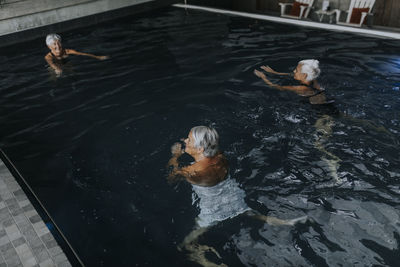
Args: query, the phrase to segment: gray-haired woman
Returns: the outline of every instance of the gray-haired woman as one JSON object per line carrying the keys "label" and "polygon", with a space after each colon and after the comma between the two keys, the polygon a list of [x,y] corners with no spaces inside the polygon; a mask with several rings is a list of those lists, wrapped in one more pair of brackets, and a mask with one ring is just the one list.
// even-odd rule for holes
{"label": "gray-haired woman", "polygon": [[[182,148],[180,143],[175,143],[171,149],[172,157],[168,164],[173,166],[173,170],[169,177],[172,179],[178,176],[185,177],[187,181],[193,184],[203,186],[213,186],[224,180],[228,173],[228,163],[224,155],[219,150],[218,144],[219,138],[218,134],[215,129],[204,126],[196,126],[191,129],[186,139],[184,140],[185,144],[185,149]],[[181,168],[178,167],[178,159],[183,153],[187,153],[195,159],[194,164]]]}
{"label": "gray-haired woman", "polygon": [[[307,97],[311,104],[328,104],[333,102],[333,100],[327,101],[324,88],[323,90],[316,80],[320,74],[319,61],[314,59],[310,59],[306,60],[299,61],[296,68],[293,72],[293,78],[302,84],[295,86],[282,86],[274,84],[266,78],[265,74],[257,70],[254,71],[255,75],[261,78],[267,84],[280,90],[286,90],[293,91],[300,95]],[[325,148],[323,144],[328,140],[332,132],[332,127],[334,124],[333,118],[329,115],[325,114],[318,119],[315,124],[317,139],[314,144],[317,149],[327,156],[321,159],[326,162],[335,183],[340,183],[341,181],[337,173],[339,166],[340,158],[329,152]],[[291,75],[291,73],[278,73],[268,66],[262,66],[261,68],[266,72],[279,75]],[[336,115],[337,110],[333,109]]]}
{"label": "gray-haired woman", "polygon": [[59,75],[63,72],[61,67],[65,60],[69,55],[78,55],[87,56],[101,60],[104,60],[108,58],[108,56],[97,56],[92,54],[80,52],[72,49],[67,49],[63,48],[61,41],[62,41],[61,37],[57,34],[53,33],[46,36],[46,44],[51,51],[45,56],[45,59],[50,66],[57,73],[55,74]]}
{"label": "gray-haired woman", "polygon": [[[262,79],[265,83],[280,90],[284,90],[293,91],[300,95],[308,98],[311,104],[325,104],[333,102],[331,101],[327,101],[324,88],[323,90],[316,80],[320,74],[319,61],[314,59],[309,59],[307,60],[303,60],[299,62],[296,68],[293,72],[293,77],[296,80],[300,82],[300,85],[290,86],[283,86],[275,84],[268,80],[265,74],[260,71],[254,70],[255,75]],[[291,73],[283,73],[277,72],[268,66],[262,66],[261,68],[265,71],[269,73],[280,75],[292,75]]]}
{"label": "gray-haired woman", "polygon": [[[243,214],[256,218],[273,225],[287,225],[291,226],[299,222],[303,222],[308,218],[305,216],[290,220],[283,220],[273,217],[262,215],[250,209],[245,202],[245,193],[234,179],[229,178],[228,171],[229,165],[227,159],[219,150],[218,144],[219,138],[217,131],[212,128],[204,126],[196,126],[191,129],[185,141],[185,149],[182,149],[181,144],[175,143],[171,148],[172,157],[169,161],[168,165],[173,166],[173,170],[169,176],[169,181],[175,181],[177,177],[182,177],[192,185],[193,190],[197,197],[193,202],[198,204],[200,212],[196,221],[196,228],[189,234],[185,238],[178,248],[187,250],[189,253],[189,258],[204,266],[227,266],[223,264],[217,265],[211,262],[205,257],[204,253],[208,251],[214,252],[216,256],[220,257],[218,253],[214,248],[204,245],[199,245],[197,242],[198,237],[204,233],[210,227],[221,221]],[[195,162],[191,165],[184,167],[179,167],[178,159],[183,153],[187,153],[194,158]]]}

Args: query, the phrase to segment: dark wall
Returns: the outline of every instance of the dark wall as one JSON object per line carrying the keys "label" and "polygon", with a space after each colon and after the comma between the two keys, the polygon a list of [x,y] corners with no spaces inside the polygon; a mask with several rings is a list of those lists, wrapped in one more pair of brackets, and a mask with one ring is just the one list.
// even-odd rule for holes
{"label": "dark wall", "polygon": [[373,11],[374,15],[374,24],[377,25],[393,27],[400,27],[400,0],[377,0]]}
{"label": "dark wall", "polygon": [[189,4],[214,7],[223,8],[240,11],[247,12],[252,12],[273,13],[277,13],[280,9],[278,2],[286,2],[289,0],[187,0]]}

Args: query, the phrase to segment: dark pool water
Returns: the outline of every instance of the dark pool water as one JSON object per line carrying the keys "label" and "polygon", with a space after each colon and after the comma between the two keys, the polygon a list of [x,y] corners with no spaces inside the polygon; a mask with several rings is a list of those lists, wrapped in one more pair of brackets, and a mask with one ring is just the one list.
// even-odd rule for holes
{"label": "dark pool water", "polygon": [[[221,135],[221,147],[229,160],[231,178],[238,182],[245,193],[247,205],[261,214],[286,219],[307,215],[311,220],[295,226],[272,226],[242,215],[219,223],[199,238],[198,242],[218,250],[224,263],[231,266],[397,266],[400,259],[400,159],[399,155],[400,117],[400,41],[311,29],[195,11],[188,11],[172,7],[62,34],[65,47],[112,57],[108,61],[100,61],[79,57],[72,58],[65,67],[63,76],[57,79],[47,68],[43,58],[47,52],[43,38],[0,50],[0,145],[36,193],[86,266],[197,266],[177,246],[193,228],[199,209],[192,201],[192,187],[184,182],[172,185],[166,182],[167,171],[165,167],[170,155],[170,146],[182,137],[195,125],[213,125]],[[336,101],[336,112],[312,107],[295,94],[276,90],[265,85],[253,73],[254,69],[266,64],[280,71],[292,71],[300,59],[318,58],[322,71],[320,83]],[[270,76],[275,83],[291,84],[291,80]],[[217,263],[222,262],[210,253],[209,259]]]}

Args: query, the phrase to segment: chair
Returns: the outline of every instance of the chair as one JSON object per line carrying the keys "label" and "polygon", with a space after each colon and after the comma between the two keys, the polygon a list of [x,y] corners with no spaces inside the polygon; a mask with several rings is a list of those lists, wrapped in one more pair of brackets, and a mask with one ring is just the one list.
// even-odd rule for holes
{"label": "chair", "polygon": [[[298,19],[307,18],[314,2],[314,0],[296,0],[292,3],[279,3],[279,4],[281,8],[281,16],[284,17]],[[290,13],[286,13],[286,7],[288,6],[292,6],[291,10],[290,8]]]}
{"label": "chair", "polygon": [[336,12],[336,20],[337,24],[349,26],[360,27],[365,23],[365,18],[366,20],[367,15],[373,15],[371,12],[375,2],[375,0],[351,0],[350,6],[348,11],[343,11],[348,13],[347,17],[345,22],[339,22],[340,18],[341,10],[337,9],[333,10]]}

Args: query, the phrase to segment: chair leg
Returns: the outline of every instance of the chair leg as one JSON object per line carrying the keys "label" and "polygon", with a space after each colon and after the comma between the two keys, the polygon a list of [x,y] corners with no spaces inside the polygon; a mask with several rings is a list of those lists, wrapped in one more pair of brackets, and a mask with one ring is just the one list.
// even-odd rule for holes
{"label": "chair leg", "polygon": [[304,17],[307,18],[308,18],[310,12],[312,7],[311,6],[307,6],[309,7],[306,7]]}
{"label": "chair leg", "polygon": [[306,7],[304,6],[300,6],[300,10],[299,19],[302,19],[303,17],[304,12]]}
{"label": "chair leg", "polygon": [[285,14],[285,8],[286,6],[285,5],[281,5],[281,16]]}
{"label": "chair leg", "polygon": [[340,19],[341,11],[337,9],[334,10],[334,11],[336,14],[336,23],[338,23]]}
{"label": "chair leg", "polygon": [[361,16],[360,23],[360,28],[364,22],[365,19],[368,13],[364,12],[363,12]]}
{"label": "chair leg", "polygon": [[324,17],[324,14],[317,14],[320,22],[322,22]]}

